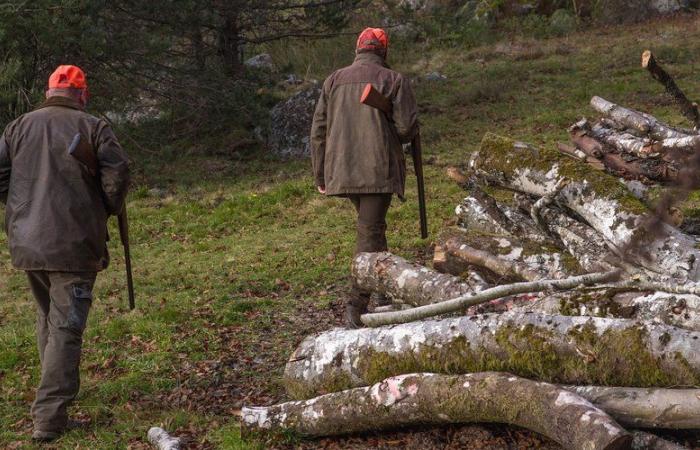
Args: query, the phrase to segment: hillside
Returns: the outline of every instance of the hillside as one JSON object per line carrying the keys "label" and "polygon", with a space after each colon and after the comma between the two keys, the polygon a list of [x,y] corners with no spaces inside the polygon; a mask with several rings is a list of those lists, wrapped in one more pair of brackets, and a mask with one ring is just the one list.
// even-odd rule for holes
{"label": "hillside", "polygon": [[[135,186],[128,200],[138,308],[131,313],[126,306],[123,254],[116,238],[110,244],[113,265],[97,279],[96,295],[85,338],[81,392],[74,413],[92,423],[88,429],[67,434],[53,448],[151,448],[143,442],[149,426],[160,425],[190,439],[190,448],[266,448],[264,441],[241,441],[236,414],[243,404],[269,404],[286,398],[279,380],[287,355],[306,334],[341,324],[343,297],[349,286],[348,270],[354,241],[353,210],[345,200],[322,198],[313,188],[309,161],[284,162],[244,155],[206,156],[176,147],[156,155],[122,139],[135,162]],[[471,49],[443,48],[434,43],[400,51],[392,66],[412,76],[420,107],[431,237],[455,220],[453,211],[462,191],[443,174],[447,165],[464,164],[486,131],[492,131],[548,147],[568,140],[566,128],[582,115],[592,115],[587,103],[594,94],[653,114],[675,125],[684,121],[659,85],[639,66],[640,53],[650,47],[691,99],[700,99],[700,15],[629,26],[598,28],[546,40],[517,38]],[[34,334],[34,306],[23,274],[11,269],[5,234],[0,236],[0,448],[29,448],[29,406],[39,373]],[[308,448],[537,448],[558,448],[531,433],[497,426],[472,426],[302,444]],[[389,248],[413,260],[429,260],[432,243],[419,239],[414,179],[409,176],[407,202],[395,201],[389,213]],[[448,77],[441,81],[427,81],[423,75],[436,71]],[[223,148],[235,145],[222,135],[212,140]],[[340,64],[350,62],[350,50],[336,58]],[[118,236],[115,222],[110,235]]]}

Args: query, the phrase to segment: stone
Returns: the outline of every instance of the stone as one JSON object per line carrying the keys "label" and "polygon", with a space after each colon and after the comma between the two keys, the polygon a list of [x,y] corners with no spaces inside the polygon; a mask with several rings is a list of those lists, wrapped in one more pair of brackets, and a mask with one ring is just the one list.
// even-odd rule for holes
{"label": "stone", "polygon": [[270,54],[263,53],[254,56],[245,61],[244,64],[245,66],[250,68],[266,70],[272,71],[276,68]]}
{"label": "stone", "polygon": [[424,78],[429,81],[446,81],[448,77],[438,72],[432,72],[428,74],[424,76]]}
{"label": "stone", "polygon": [[308,157],[310,153],[310,132],[315,106],[321,92],[319,83],[313,83],[310,87],[299,92],[287,100],[280,103],[273,107],[270,114],[271,122],[270,132],[268,138],[268,146],[273,155],[282,158],[295,158]]}

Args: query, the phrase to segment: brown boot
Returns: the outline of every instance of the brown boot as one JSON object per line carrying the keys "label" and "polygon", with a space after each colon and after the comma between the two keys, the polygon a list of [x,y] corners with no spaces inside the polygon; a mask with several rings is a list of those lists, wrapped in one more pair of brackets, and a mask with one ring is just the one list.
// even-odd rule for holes
{"label": "brown boot", "polygon": [[361,328],[365,326],[361,320],[361,315],[367,313],[367,308],[369,301],[369,296],[360,295],[362,296],[355,296],[346,303],[345,316],[347,328],[352,329]]}

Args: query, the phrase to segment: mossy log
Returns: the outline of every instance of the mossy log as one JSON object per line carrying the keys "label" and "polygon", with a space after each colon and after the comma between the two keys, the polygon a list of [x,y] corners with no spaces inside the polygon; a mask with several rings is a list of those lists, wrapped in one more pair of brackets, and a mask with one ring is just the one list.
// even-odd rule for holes
{"label": "mossy log", "polygon": [[558,383],[643,387],[692,386],[700,384],[700,352],[696,351],[700,340],[700,333],[658,324],[630,320],[587,317],[573,317],[511,311],[504,313],[415,322],[400,325],[354,330],[334,329],[305,339],[291,356],[285,370],[285,380],[289,393],[296,398],[307,398],[311,395],[371,384],[389,376],[405,373],[426,371],[453,374],[492,370],[512,372],[520,376]]}
{"label": "mossy log", "polygon": [[608,101],[598,96],[594,96],[589,103],[596,111],[628,128],[630,128],[658,140],[673,138],[680,138],[688,136],[688,134],[663,123],[650,115],[626,108]]}
{"label": "mossy log", "polygon": [[649,232],[643,225],[649,210],[616,179],[605,173],[590,170],[587,165],[569,158],[561,159],[555,149],[539,149],[510,139],[487,133],[482,140],[480,151],[472,157],[470,164],[478,173],[494,182],[511,189],[541,197],[552,192],[563,177],[568,183],[557,198],[558,203],[575,212],[604,238],[606,245],[619,254],[623,254],[628,261],[652,271],[662,277],[670,277],[681,283],[700,279],[700,271],[695,261],[700,261],[700,251],[696,249],[694,238],[667,224],[660,224],[658,233]]}
{"label": "mossy log", "polygon": [[700,389],[631,388],[627,387],[583,386],[562,386],[581,396],[609,414],[622,425],[634,428],[691,429],[700,429]]}
{"label": "mossy log", "polygon": [[352,266],[352,274],[357,285],[363,289],[388,295],[396,302],[417,306],[430,304],[458,297],[467,294],[478,292],[489,287],[480,277],[474,276],[469,279],[460,278],[452,275],[440,273],[423,266],[413,264],[400,257],[387,252],[361,253],[354,258]]}
{"label": "mossy log", "polygon": [[582,450],[628,449],[631,443],[631,435],[604,412],[576,394],[551,384],[532,381],[505,373],[487,372],[452,376],[427,373],[418,373],[394,376],[368,387],[352,389],[325,395],[308,400],[283,403],[271,407],[243,408],[241,421],[246,429],[295,434],[303,436],[314,437],[382,430],[406,426],[482,422],[492,422],[516,425],[538,432],[561,444],[565,449]]}

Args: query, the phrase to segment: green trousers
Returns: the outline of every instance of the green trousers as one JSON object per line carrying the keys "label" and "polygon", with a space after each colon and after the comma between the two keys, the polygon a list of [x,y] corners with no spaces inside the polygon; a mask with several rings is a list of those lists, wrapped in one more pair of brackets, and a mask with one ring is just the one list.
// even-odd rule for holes
{"label": "green trousers", "polygon": [[78,393],[80,384],[79,371],[83,335],[92,301],[92,291],[97,273],[77,273],[34,271],[26,271],[30,286],[37,303],[37,341],[41,366],[41,379],[31,411],[35,430],[50,431],[61,431],[66,427],[68,419],[67,409]]}
{"label": "green trousers", "polygon": [[[387,224],[386,221],[386,216],[392,200],[392,194],[353,194],[348,196],[356,210],[358,215],[356,230],[356,245],[355,254],[363,252],[379,252],[388,250],[386,235]],[[365,309],[369,303],[370,293],[362,290],[353,282],[352,292],[348,302],[361,309]]]}

